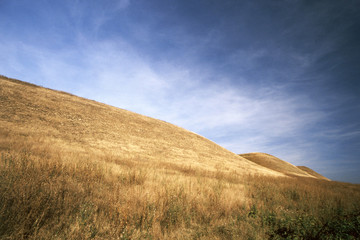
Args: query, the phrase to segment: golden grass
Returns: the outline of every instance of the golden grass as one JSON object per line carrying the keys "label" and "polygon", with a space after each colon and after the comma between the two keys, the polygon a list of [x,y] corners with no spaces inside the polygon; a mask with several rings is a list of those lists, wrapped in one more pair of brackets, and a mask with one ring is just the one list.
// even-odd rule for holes
{"label": "golden grass", "polygon": [[0,120],[0,239],[269,239],[293,238],[304,239],[359,238],[360,218],[359,209],[360,189],[359,185],[323,181],[312,178],[279,177],[284,175],[257,165],[238,156],[197,135],[167,123],[70,95],[2,78],[0,88],[1,113]]}
{"label": "golden grass", "polygon": [[[1,160],[1,209],[0,214],[2,226],[0,236],[11,239],[37,238],[82,239],[96,237],[97,239],[140,238],[151,236],[156,239],[174,239],[179,238],[178,233],[182,231],[182,238],[186,239],[190,238],[192,231],[190,226],[194,226],[203,221],[207,222],[230,215],[234,211],[245,204],[244,184],[219,181],[223,177],[209,171],[201,172],[200,168],[194,172],[188,171],[188,167],[182,168],[176,164],[174,168],[169,165],[136,164],[132,166],[128,164],[102,164],[102,159],[83,159],[79,156],[74,156],[73,161],[64,160],[60,154],[49,159],[36,157],[44,152],[44,148],[39,153],[32,148],[19,151],[2,151]],[[184,234],[189,227],[188,235]],[[190,173],[185,176],[184,172]]]}
{"label": "golden grass", "polygon": [[328,239],[333,230],[334,220],[340,219],[341,226],[355,225],[345,236],[360,236],[356,229],[359,225],[350,217],[355,214],[355,220],[360,218],[359,210],[360,189],[359,185],[323,181],[310,178],[282,178],[259,175],[239,175],[234,173],[222,172],[217,173],[176,165],[129,164],[126,160],[118,159],[118,164],[108,165],[105,159],[84,159],[79,156],[64,161],[61,155],[43,158],[38,156],[44,153],[44,149],[38,152],[29,146],[31,150],[25,148],[20,151],[1,151],[0,174],[0,239],[267,239],[288,237],[292,239],[297,236],[301,239]]}

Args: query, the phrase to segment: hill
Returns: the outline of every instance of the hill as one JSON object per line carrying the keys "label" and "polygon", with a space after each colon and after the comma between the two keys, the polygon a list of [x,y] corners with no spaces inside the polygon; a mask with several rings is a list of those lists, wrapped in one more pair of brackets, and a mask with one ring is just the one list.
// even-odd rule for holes
{"label": "hill", "polygon": [[[288,162],[282,160],[276,157],[269,154],[263,153],[248,153],[244,154],[239,154],[239,156],[243,157],[257,164],[262,166],[284,174],[289,176],[293,175],[303,177],[313,177],[326,180],[330,180],[321,175],[312,170],[308,168],[307,167],[304,171],[305,168],[299,167],[297,167],[294,165]],[[312,172],[308,171],[311,170]]]}
{"label": "hill", "polygon": [[[297,172],[289,164],[276,160],[260,162],[275,169],[267,168],[235,154],[198,135],[168,123],[65,93],[44,88],[17,80],[0,77],[0,239],[205,239],[359,239],[360,195],[359,185],[320,180],[297,168]],[[294,172],[303,177],[288,177]]]}
{"label": "hill", "polygon": [[[172,165],[192,167],[210,171],[230,171],[240,173],[253,173],[277,176],[283,175],[253,163],[225,149],[205,138],[169,123],[79,97],[69,94],[40,87],[16,80],[1,78],[0,93],[2,106],[0,118],[2,135],[21,136],[24,142],[39,142],[43,146],[51,146],[51,152],[60,153],[65,159],[69,155],[78,154],[85,157],[90,156],[106,157],[108,161],[115,163],[120,159],[124,161],[130,160],[139,163],[149,163],[156,164],[165,163]],[[3,139],[0,148],[7,149],[10,141]]]}
{"label": "hill", "polygon": [[307,173],[319,179],[327,180],[331,180],[327,178],[311,169],[305,166],[298,166],[296,167]]}

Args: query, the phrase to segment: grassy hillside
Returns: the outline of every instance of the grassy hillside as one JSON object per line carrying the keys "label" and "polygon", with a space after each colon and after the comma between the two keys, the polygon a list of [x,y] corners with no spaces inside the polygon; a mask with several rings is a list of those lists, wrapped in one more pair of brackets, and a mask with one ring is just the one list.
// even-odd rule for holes
{"label": "grassy hillside", "polygon": [[329,179],[325,177],[311,169],[305,166],[298,166],[296,167],[307,173],[319,179],[328,180],[329,180]]}
{"label": "grassy hillside", "polygon": [[197,135],[167,123],[64,93],[38,87],[22,82],[1,78],[0,83],[0,154],[0,239],[285,239],[355,239],[360,237],[360,185],[325,181],[307,177],[287,177],[283,174],[260,166],[232,153]]}
{"label": "grassy hillside", "polygon": [[325,180],[326,178],[319,174],[313,171],[313,172],[317,174],[312,174],[309,172],[297,167],[294,165],[269,154],[263,153],[249,153],[245,154],[239,154],[239,156],[243,157],[257,164],[272,170],[282,173],[286,175],[305,177],[313,177],[317,178],[320,177],[320,178]]}
{"label": "grassy hillside", "polygon": [[[16,80],[1,78],[0,93],[2,105],[0,119],[2,132],[13,137],[21,135],[24,143],[36,141],[40,143],[35,147],[40,148],[48,145],[52,147],[46,150],[62,155],[64,158],[71,157],[75,154],[85,158],[89,157],[93,159],[105,157],[109,163],[117,164],[118,159],[134,161],[138,164],[144,164],[148,163],[155,164],[164,163],[171,165],[193,167],[211,171],[225,171],[241,173],[256,173],[277,176],[281,176],[282,174],[257,165],[239,156],[200,136],[171,124],[93,101],[81,98],[65,93],[43,88]],[[11,139],[7,138],[2,144],[3,149],[9,148],[8,144],[11,144]]]}

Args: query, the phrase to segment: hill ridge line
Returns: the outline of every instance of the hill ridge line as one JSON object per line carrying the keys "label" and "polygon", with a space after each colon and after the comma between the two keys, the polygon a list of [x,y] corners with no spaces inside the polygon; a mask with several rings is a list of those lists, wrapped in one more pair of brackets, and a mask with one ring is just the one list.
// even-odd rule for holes
{"label": "hill ridge line", "polygon": [[[103,103],[60,91],[43,87],[15,79],[1,77],[10,84],[3,84],[2,88],[8,87],[18,96],[8,95],[13,100],[8,108],[19,109],[17,104],[28,105],[34,104],[33,109],[48,110],[33,112],[29,106],[22,109],[27,117],[22,119],[24,125],[32,126],[42,131],[54,131],[54,120],[56,120],[56,126],[61,133],[57,137],[49,136],[43,137],[49,141],[59,140],[71,150],[70,144],[62,139],[69,138],[66,132],[73,132],[72,137],[79,140],[73,140],[73,145],[77,145],[83,151],[87,149],[103,152],[111,152],[117,156],[121,153],[128,156],[135,155],[142,159],[153,159],[157,157],[162,161],[171,159],[182,164],[201,166],[212,171],[223,169],[230,171],[235,171],[268,175],[283,176],[277,172],[263,167],[237,155],[203,136],[165,121],[157,119]],[[69,120],[69,118],[74,119],[78,118],[83,119],[82,124]],[[8,127],[14,126],[14,121],[7,121]],[[135,127],[144,132],[145,137],[136,131]],[[84,111],[89,111],[93,114],[91,118]],[[18,117],[14,111],[10,118]],[[63,102],[54,107],[53,102]],[[122,135],[128,134],[128,141]],[[40,125],[39,119],[45,120]],[[76,114],[80,116],[74,117],[68,117]],[[154,145],[151,149],[148,145]],[[54,115],[60,117],[55,119]],[[103,133],[99,135],[98,130]],[[37,136],[41,133],[34,133]],[[25,133],[29,135],[33,133]]]}

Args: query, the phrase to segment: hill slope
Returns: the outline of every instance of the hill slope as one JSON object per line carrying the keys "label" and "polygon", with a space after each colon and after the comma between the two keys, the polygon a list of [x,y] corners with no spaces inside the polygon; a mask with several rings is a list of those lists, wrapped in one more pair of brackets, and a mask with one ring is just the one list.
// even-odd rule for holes
{"label": "hill slope", "polygon": [[[210,171],[234,171],[238,173],[256,173],[277,176],[284,176],[282,174],[258,165],[223,148],[205,138],[169,123],[148,117],[69,94],[40,87],[16,80],[0,78],[0,98],[1,103],[0,122],[0,134],[4,136],[21,137],[24,144],[38,142],[37,146],[31,148],[40,148],[46,146],[57,154],[61,154],[63,158],[70,157],[75,154],[85,157],[104,157],[109,162],[117,163],[118,159],[134,161],[138,163],[149,163],[153,164],[166,163],[173,165],[192,167]],[[5,149],[10,148],[11,138],[1,138],[0,148]],[[15,138],[12,142],[19,142]]]}
{"label": "hill slope", "polygon": [[331,180],[327,178],[311,169],[305,166],[298,166],[296,167],[307,173],[319,179],[327,180]]}
{"label": "hill slope", "polygon": [[[310,169],[309,168],[297,167],[294,165],[269,154],[263,153],[248,153],[246,154],[238,154],[241,156],[257,164],[281,173],[288,175],[294,175],[304,177],[314,177],[316,178],[330,180]],[[310,170],[305,170],[305,169],[309,169]],[[311,170],[312,172],[308,171]]]}

